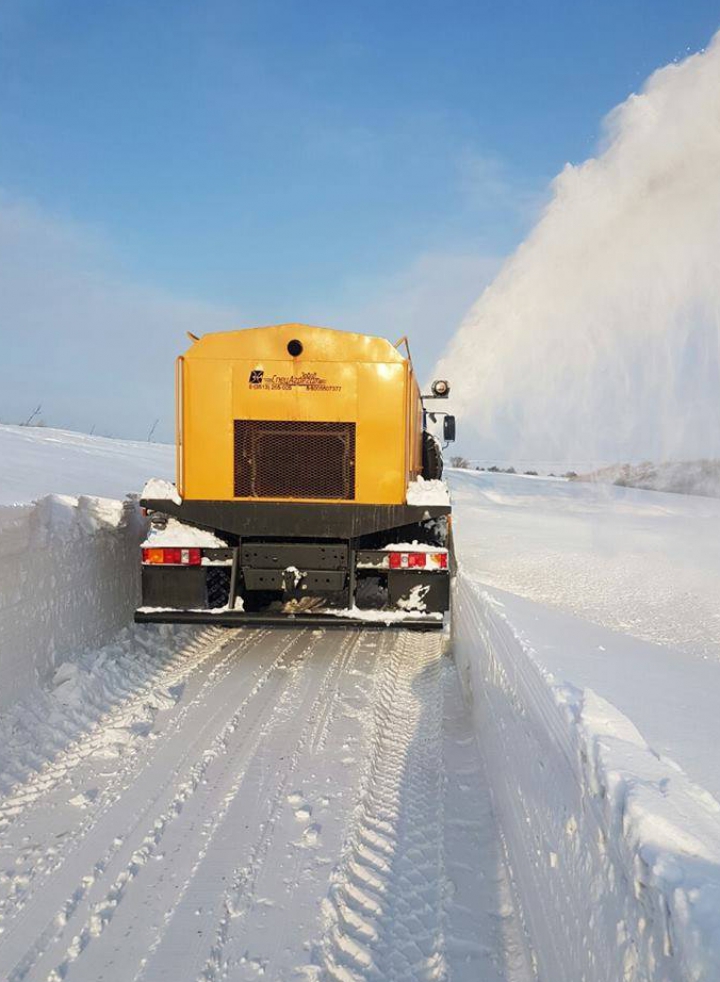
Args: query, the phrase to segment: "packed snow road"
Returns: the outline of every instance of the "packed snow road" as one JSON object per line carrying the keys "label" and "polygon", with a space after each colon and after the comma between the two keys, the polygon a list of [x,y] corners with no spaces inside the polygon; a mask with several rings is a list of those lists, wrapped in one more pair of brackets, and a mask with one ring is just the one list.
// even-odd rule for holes
{"label": "packed snow road", "polygon": [[[66,697],[64,711],[45,728],[68,735],[42,765],[33,760],[0,801],[0,979],[82,982],[278,979],[441,979],[526,980],[524,953],[477,749],[453,664],[442,636],[399,631],[246,630],[241,632],[136,629],[122,658],[94,659],[95,713],[83,715],[85,700]],[[157,639],[157,658],[148,657],[148,635]]]}

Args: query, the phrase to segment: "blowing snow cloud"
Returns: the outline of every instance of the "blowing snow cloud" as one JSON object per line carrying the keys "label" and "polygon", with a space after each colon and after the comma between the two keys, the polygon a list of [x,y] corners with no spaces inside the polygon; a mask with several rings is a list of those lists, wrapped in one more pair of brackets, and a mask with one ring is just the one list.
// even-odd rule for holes
{"label": "blowing snow cloud", "polygon": [[653,73],[642,90],[612,111],[605,121],[605,140],[599,156],[577,167],[568,165],[554,181],[552,200],[535,228],[472,308],[438,366],[437,374],[454,380],[454,408],[477,429],[487,453],[562,458],[717,455],[720,451],[720,43],[718,34],[706,51]]}

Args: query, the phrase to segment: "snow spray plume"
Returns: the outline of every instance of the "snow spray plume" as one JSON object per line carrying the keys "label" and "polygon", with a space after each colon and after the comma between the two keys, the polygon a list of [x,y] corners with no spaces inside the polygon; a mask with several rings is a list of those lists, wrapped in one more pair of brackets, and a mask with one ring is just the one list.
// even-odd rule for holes
{"label": "snow spray plume", "polygon": [[720,33],[705,52],[659,70],[650,77],[640,95],[633,95],[606,118],[604,147],[598,157],[576,167],[568,165],[553,183],[553,197],[539,222],[466,317],[434,374],[452,379],[455,410],[479,429],[486,452],[560,459],[714,455],[720,452]]}

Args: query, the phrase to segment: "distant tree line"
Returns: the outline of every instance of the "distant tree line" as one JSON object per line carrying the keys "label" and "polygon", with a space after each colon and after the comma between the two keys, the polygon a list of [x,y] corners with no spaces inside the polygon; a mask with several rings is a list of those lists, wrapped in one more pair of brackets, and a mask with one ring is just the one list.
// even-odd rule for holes
{"label": "distant tree line", "polygon": [[[500,467],[496,465],[492,465],[488,467],[480,466],[475,466],[475,471],[493,473],[500,473],[512,475],[521,473],[525,476],[539,476],[538,471],[530,469],[518,472],[514,466],[504,467]],[[450,464],[453,468],[468,469],[472,469],[470,461],[462,456],[452,456],[450,459]],[[562,477],[570,480],[578,478],[578,474],[571,470],[559,475],[552,473],[546,475],[550,477]]]}

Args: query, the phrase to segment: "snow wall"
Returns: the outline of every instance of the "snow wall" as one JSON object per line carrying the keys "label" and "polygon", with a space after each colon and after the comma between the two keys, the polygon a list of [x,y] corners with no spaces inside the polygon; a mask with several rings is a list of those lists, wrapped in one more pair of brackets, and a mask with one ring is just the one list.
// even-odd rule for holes
{"label": "snow wall", "polygon": [[130,619],[139,597],[138,549],[146,527],[136,501],[123,502],[107,499],[50,495],[31,505],[0,507],[0,710],[19,698],[32,686],[44,681],[52,669],[74,650],[105,644]]}
{"label": "snow wall", "polygon": [[555,679],[543,668],[529,641],[514,630],[498,601],[460,572],[455,603],[456,660],[471,703],[516,894],[539,978],[553,982],[716,982],[720,977],[720,807],[711,795],[691,783],[681,770],[652,751],[629,719],[590,690],[580,690]]}

